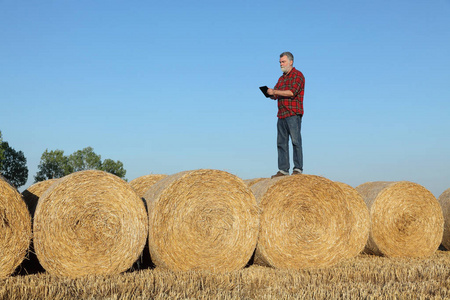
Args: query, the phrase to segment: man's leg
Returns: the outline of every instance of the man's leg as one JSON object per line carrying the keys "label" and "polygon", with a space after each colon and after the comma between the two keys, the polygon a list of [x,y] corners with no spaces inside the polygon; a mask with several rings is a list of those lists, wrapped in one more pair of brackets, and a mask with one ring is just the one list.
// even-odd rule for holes
{"label": "man's leg", "polygon": [[302,172],[303,170],[303,159],[302,146],[301,129],[302,115],[298,115],[287,118],[286,119],[289,128],[289,132],[291,139],[293,147],[293,154],[294,170]]}
{"label": "man's leg", "polygon": [[278,161],[278,170],[288,176],[290,167],[289,162],[289,130],[287,124],[286,119],[278,119],[277,126],[277,139]]}

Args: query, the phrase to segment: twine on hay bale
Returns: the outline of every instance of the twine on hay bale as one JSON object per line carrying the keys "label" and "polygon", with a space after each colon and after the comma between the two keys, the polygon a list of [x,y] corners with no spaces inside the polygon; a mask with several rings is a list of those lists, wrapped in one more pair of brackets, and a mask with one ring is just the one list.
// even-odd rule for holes
{"label": "twine on hay bale", "polygon": [[118,274],[130,268],[140,255],[145,245],[148,228],[148,222],[145,208],[143,202],[130,185],[118,177],[106,172],[94,170],[76,172],[64,177],[46,190],[39,200],[36,210],[33,227],[34,231],[34,245],[38,259],[46,271],[54,275],[74,278],[92,274],[99,275]]}
{"label": "twine on hay bale", "polygon": [[31,239],[31,218],[26,206],[19,192],[13,187],[0,175],[0,279],[5,278],[12,274],[24,259]]}
{"label": "twine on hay bale", "polygon": [[249,261],[255,249],[259,227],[259,210],[254,197],[251,191],[240,178],[224,171],[205,169],[181,172],[167,177],[159,181],[148,190],[144,197],[148,204],[149,218],[149,245],[151,258],[155,265],[176,271],[197,270],[207,270],[217,272],[226,272],[243,268]]}
{"label": "twine on hay bale", "polygon": [[438,200],[441,206],[444,218],[444,229],[442,243],[444,247],[448,250],[450,250],[450,188],[446,190],[439,196]]}
{"label": "twine on hay bale", "polygon": [[421,185],[406,181],[398,182],[369,182],[359,185],[356,189],[361,195],[369,208],[371,223],[371,228],[368,242],[366,246],[366,252],[393,257],[424,257],[432,255],[438,248],[442,239],[443,229],[443,216],[441,208],[437,200],[433,194]]}
{"label": "twine on hay bale", "polygon": [[46,190],[54,183],[59,179],[49,179],[47,180],[41,181],[34,184],[29,187],[24,191],[22,192],[22,196],[27,206],[32,218],[34,217],[35,210],[39,199]]}
{"label": "twine on hay bale", "polygon": [[296,175],[276,178],[258,182],[251,187],[262,210],[261,218],[260,233],[255,254],[255,263],[270,266],[281,269],[293,269],[316,268],[332,266],[348,256],[353,247],[350,243],[351,223],[352,219],[346,195],[339,186],[330,180],[322,177],[311,175]]}
{"label": "twine on hay bale", "polygon": [[158,181],[168,176],[169,175],[155,174],[149,174],[151,175],[146,175],[136,178],[129,183],[135,190],[140,197],[143,198],[148,189]]}
{"label": "twine on hay bale", "polygon": [[349,207],[350,207],[352,222],[351,231],[350,235],[349,244],[353,246],[348,253],[348,258],[355,257],[363,251],[368,240],[370,229],[370,218],[369,211],[362,197],[356,190],[356,189],[345,183],[339,182],[335,182],[344,192],[349,202]]}

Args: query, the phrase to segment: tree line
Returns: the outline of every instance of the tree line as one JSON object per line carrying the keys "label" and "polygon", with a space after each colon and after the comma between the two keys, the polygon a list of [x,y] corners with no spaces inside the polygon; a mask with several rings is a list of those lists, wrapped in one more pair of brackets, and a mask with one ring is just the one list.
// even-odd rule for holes
{"label": "tree line", "polygon": [[[74,172],[93,169],[98,170],[102,170],[114,174],[121,178],[125,179],[126,172],[121,161],[115,161],[111,159],[105,159],[102,161],[101,156],[95,153],[93,147],[87,147],[81,150],[78,150],[68,156],[64,154],[64,150],[50,150],[46,149],[42,155],[38,167],[38,171],[34,177],[35,183],[41,181],[63,177]],[[27,181],[28,175],[27,161],[22,151],[17,151],[10,146],[9,143],[3,140],[1,130],[0,133],[0,174],[17,188],[24,185]]]}

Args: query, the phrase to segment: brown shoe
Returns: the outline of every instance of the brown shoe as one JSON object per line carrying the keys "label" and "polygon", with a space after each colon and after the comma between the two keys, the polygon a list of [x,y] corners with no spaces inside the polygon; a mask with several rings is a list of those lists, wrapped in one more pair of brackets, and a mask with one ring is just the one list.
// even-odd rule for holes
{"label": "brown shoe", "polygon": [[280,171],[278,171],[275,175],[271,176],[272,179],[277,177],[288,176],[288,175],[283,173]]}
{"label": "brown shoe", "polygon": [[292,175],[298,175],[302,174],[302,171],[297,169],[295,169],[292,173]]}

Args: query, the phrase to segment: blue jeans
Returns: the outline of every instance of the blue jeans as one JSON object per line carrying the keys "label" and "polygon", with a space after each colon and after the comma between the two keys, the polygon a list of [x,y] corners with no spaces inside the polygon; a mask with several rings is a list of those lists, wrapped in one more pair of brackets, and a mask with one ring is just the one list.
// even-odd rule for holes
{"label": "blue jeans", "polygon": [[277,138],[278,160],[278,169],[287,173],[289,173],[290,166],[289,161],[289,137],[290,135],[293,147],[293,155],[294,169],[298,169],[303,171],[303,161],[302,146],[301,129],[302,115],[297,115],[281,119],[278,119],[277,126]]}

